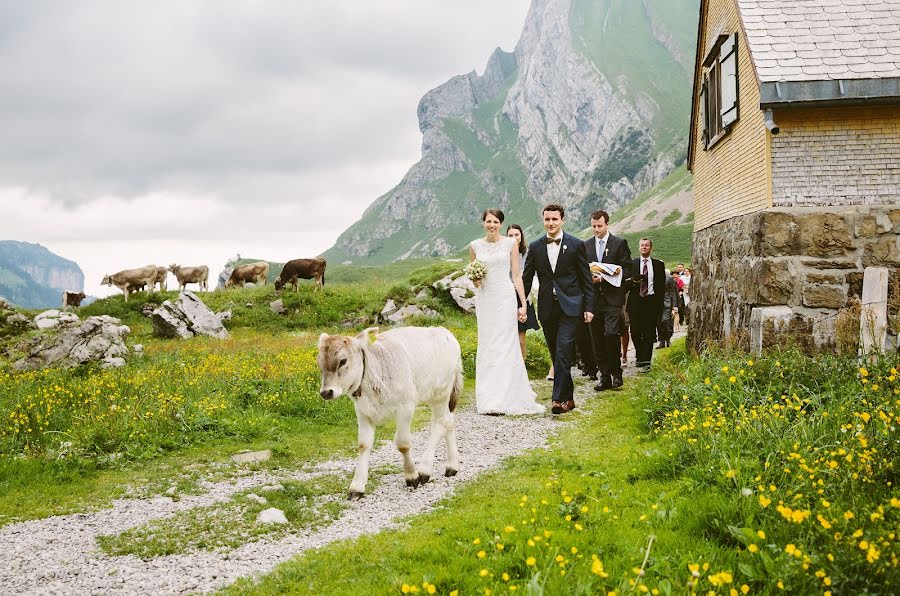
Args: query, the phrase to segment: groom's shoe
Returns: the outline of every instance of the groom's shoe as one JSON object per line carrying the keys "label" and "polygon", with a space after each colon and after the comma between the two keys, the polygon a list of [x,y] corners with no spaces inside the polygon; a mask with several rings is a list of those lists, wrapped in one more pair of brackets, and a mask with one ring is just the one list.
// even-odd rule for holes
{"label": "groom's shoe", "polygon": [[567,410],[564,409],[562,402],[557,402],[553,401],[551,405],[551,410],[552,414],[556,415],[561,414],[566,412]]}
{"label": "groom's shoe", "polygon": [[603,374],[600,378],[600,381],[594,388],[595,391],[604,391],[613,388],[611,377]]}
{"label": "groom's shoe", "polygon": [[611,383],[611,389],[615,390],[617,389],[621,389],[623,386],[623,380],[621,376],[613,376]]}

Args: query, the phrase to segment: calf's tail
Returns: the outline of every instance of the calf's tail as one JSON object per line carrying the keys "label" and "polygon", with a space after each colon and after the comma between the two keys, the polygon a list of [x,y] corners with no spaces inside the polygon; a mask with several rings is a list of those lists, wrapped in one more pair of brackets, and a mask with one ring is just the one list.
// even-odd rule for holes
{"label": "calf's tail", "polygon": [[449,400],[449,409],[452,413],[455,410],[457,403],[462,392],[464,380],[463,379],[463,372],[461,358],[458,363],[455,377]]}

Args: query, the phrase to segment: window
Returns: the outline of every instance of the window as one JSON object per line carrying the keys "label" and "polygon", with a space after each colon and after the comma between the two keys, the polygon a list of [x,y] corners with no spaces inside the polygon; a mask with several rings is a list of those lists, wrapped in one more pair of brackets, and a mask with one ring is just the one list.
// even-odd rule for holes
{"label": "window", "polygon": [[719,141],[728,131],[731,125],[738,119],[737,68],[737,33],[727,36],[721,34],[704,61],[704,71],[700,94],[700,104],[702,116],[704,149],[709,149]]}

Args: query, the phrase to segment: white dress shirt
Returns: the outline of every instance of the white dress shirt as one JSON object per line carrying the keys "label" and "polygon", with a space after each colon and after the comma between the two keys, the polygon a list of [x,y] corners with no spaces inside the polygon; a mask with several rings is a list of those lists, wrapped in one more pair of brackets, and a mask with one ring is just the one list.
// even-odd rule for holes
{"label": "white dress shirt", "polygon": [[546,236],[549,238],[555,239],[557,238],[561,239],[559,243],[552,243],[547,245],[548,258],[551,265],[551,269],[555,272],[555,270],[562,245],[562,238],[563,236],[561,232],[557,237]]}
{"label": "white dress shirt", "polygon": [[653,284],[654,280],[653,266],[651,258],[640,257],[640,271],[642,275],[645,261],[646,262],[648,275],[648,290],[647,295],[654,295],[654,288]]}

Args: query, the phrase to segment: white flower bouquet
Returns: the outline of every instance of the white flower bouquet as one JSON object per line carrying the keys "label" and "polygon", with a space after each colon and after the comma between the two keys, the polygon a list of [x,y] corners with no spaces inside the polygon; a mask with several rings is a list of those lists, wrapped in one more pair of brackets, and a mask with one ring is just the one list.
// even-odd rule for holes
{"label": "white flower bouquet", "polygon": [[464,273],[468,279],[474,282],[483,280],[487,272],[485,265],[479,260],[472,260],[464,269]]}

